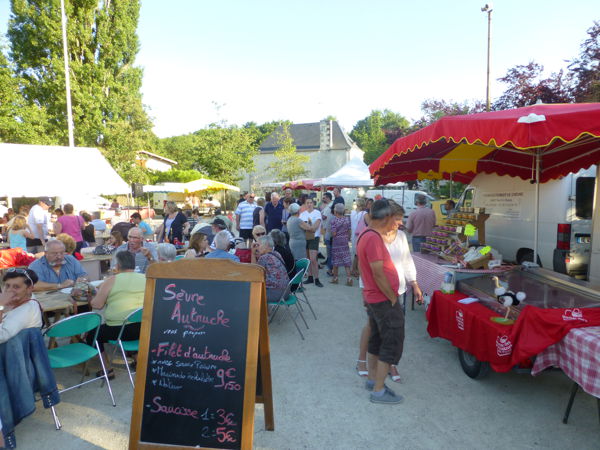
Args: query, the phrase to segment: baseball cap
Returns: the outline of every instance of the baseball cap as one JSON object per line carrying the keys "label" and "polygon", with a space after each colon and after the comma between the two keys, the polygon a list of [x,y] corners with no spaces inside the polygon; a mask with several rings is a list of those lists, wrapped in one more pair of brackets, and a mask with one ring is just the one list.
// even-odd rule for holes
{"label": "baseball cap", "polygon": [[226,229],[227,227],[227,226],[224,220],[220,218],[214,218],[212,222],[209,222],[213,225],[215,225],[222,229]]}
{"label": "baseball cap", "polygon": [[44,203],[49,206],[53,206],[54,204],[54,202],[52,198],[48,197],[39,197],[39,201]]}

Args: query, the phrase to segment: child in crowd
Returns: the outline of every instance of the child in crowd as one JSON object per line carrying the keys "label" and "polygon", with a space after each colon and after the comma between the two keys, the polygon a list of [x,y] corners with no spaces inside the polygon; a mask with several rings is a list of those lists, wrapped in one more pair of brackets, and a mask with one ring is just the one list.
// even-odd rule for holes
{"label": "child in crowd", "polygon": [[24,216],[19,215],[15,217],[12,225],[9,230],[8,235],[9,240],[10,248],[21,248],[27,252],[26,242],[26,238],[34,239],[34,237]]}

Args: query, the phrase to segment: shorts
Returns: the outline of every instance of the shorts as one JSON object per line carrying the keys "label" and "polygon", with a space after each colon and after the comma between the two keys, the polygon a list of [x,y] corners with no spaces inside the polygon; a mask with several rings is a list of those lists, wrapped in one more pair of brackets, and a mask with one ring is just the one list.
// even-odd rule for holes
{"label": "shorts", "polygon": [[239,237],[245,240],[252,239],[253,239],[252,229],[241,229],[239,232]]}
{"label": "shorts", "polygon": [[404,314],[399,300],[392,306],[391,301],[387,300],[383,302],[367,304],[367,310],[371,331],[368,344],[368,352],[373,355],[377,355],[379,360],[385,363],[397,365],[403,353],[404,331]]}
{"label": "shorts", "polygon": [[319,247],[319,243],[320,239],[319,237],[315,237],[314,239],[307,240],[306,242],[306,246],[307,250],[311,250],[318,251]]}

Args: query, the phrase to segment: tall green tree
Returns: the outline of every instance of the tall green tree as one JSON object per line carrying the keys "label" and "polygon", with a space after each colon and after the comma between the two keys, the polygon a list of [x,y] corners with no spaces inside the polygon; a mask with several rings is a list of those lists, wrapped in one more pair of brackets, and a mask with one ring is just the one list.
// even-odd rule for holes
{"label": "tall green tree", "polygon": [[[134,65],[139,46],[136,32],[139,16],[140,4],[138,0],[119,1],[111,0],[79,0],[64,2],[68,19],[67,37],[71,84],[71,93],[76,145],[100,147],[115,169],[130,182],[143,178],[143,172],[135,163],[135,150],[154,148],[155,140],[151,130],[152,124],[142,104],[141,95],[142,70]],[[23,79],[22,91],[26,102],[44,107],[48,114],[49,136],[58,143],[67,144],[67,127],[64,67],[59,0],[11,0],[11,16],[7,33],[10,43],[10,57],[15,66],[17,76]]]}
{"label": "tall green tree", "polygon": [[270,164],[267,170],[273,174],[275,181],[288,181],[297,179],[306,175],[309,172],[305,166],[310,159],[307,155],[303,155],[298,153],[289,129],[289,125],[285,122],[277,131],[276,141],[279,148],[274,153],[275,161]]}
{"label": "tall green tree", "polygon": [[467,101],[459,102],[450,100],[438,99],[426,99],[421,105],[423,116],[414,123],[411,129],[411,132],[424,127],[436,121],[445,116],[452,115],[463,115],[476,113],[485,111],[486,106],[484,101]]}
{"label": "tall green tree", "polygon": [[600,21],[595,21],[593,26],[587,30],[588,38],[582,43],[579,57],[573,60],[569,66],[569,70],[573,75],[574,79],[573,86],[573,95],[576,102],[600,102]]}
{"label": "tall green tree", "polygon": [[44,144],[54,144],[47,132],[47,116],[45,108],[32,104],[28,104],[23,97],[21,91],[22,80],[13,75],[13,71],[3,53],[0,50],[0,142],[15,143]]}
{"label": "tall green tree", "polygon": [[350,136],[365,153],[365,163],[370,164],[385,151],[394,140],[402,136],[408,131],[410,124],[406,118],[399,114],[386,109],[384,110],[374,110],[365,118],[359,121],[350,132]]}

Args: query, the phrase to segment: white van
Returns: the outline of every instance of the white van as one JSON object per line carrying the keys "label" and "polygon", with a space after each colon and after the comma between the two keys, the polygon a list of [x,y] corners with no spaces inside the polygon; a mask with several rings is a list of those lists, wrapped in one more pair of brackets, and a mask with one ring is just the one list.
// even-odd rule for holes
{"label": "white van", "polygon": [[408,216],[417,209],[416,200],[419,196],[425,197],[427,201],[427,207],[431,207],[431,202],[437,199],[424,191],[414,190],[392,189],[385,189],[375,188],[365,192],[365,197],[374,199],[376,196],[380,195],[388,199],[391,199],[395,201],[403,207],[405,211],[405,216]]}
{"label": "white van", "polygon": [[[572,276],[585,277],[590,257],[593,204],[595,184],[596,166],[592,167],[540,185],[538,240],[538,261],[543,267]],[[486,223],[486,243],[499,251],[505,260],[519,263],[533,260],[533,253],[535,202],[535,185],[529,180],[525,181],[519,178],[489,174],[478,174],[460,197],[457,207],[484,207],[490,216]]]}

